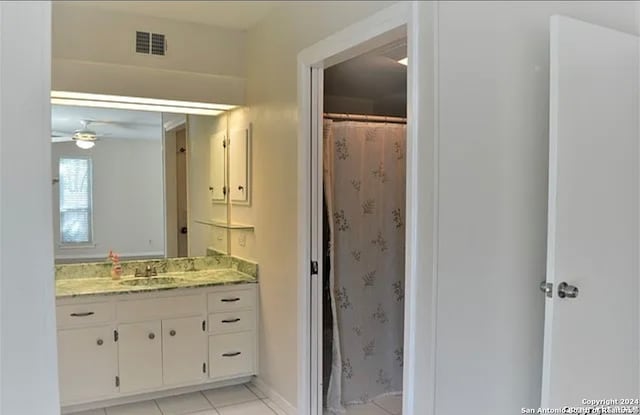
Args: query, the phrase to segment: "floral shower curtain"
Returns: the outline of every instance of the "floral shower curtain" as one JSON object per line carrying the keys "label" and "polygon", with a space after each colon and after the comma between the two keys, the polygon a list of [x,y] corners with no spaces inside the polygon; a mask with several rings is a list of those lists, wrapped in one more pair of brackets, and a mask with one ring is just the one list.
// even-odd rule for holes
{"label": "floral shower curtain", "polygon": [[406,126],[399,124],[352,122],[336,122],[324,120],[324,193],[329,214],[330,234],[331,282],[333,321],[333,338],[332,368],[327,397],[326,409],[334,413],[344,413],[343,405],[367,402],[381,395],[402,392],[405,225],[405,172]]}

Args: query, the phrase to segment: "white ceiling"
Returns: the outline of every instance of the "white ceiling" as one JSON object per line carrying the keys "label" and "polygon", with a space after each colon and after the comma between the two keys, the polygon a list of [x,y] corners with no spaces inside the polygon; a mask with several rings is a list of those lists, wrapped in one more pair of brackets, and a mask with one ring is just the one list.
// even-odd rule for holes
{"label": "white ceiling", "polygon": [[104,139],[126,139],[161,140],[163,135],[162,114],[163,113],[100,108],[79,107],[73,106],[53,105],[51,110],[52,116],[52,134],[71,136],[77,130],[82,128],[82,120],[94,120],[88,127]]}
{"label": "white ceiling", "polygon": [[324,71],[324,94],[332,96],[338,96],[371,100],[391,100],[406,105],[407,68],[397,61],[407,56],[406,39],[402,39],[328,68]]}
{"label": "white ceiling", "polygon": [[133,14],[209,25],[239,30],[246,30],[263,18],[282,1],[72,1],[73,5],[79,5],[117,12],[121,12]]}

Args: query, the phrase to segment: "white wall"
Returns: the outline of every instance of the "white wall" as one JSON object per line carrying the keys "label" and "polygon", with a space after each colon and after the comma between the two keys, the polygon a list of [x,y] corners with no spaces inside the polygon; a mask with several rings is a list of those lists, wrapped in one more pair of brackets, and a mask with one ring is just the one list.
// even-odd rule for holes
{"label": "white wall", "polygon": [[291,404],[296,405],[297,380],[297,307],[298,277],[296,269],[297,237],[297,178],[297,54],[303,49],[331,34],[389,5],[394,2],[325,1],[321,2],[286,2],[248,32],[247,45],[247,103],[250,108],[253,133],[254,176],[253,197],[255,218],[256,256],[260,271],[260,378]]}
{"label": "white wall", "polygon": [[54,297],[54,279],[51,212],[50,138],[50,30],[51,6],[49,2],[0,2],[0,415],[26,414],[59,415]]}
{"label": "white wall", "polygon": [[521,407],[539,406],[542,362],[543,297],[537,287],[545,275],[548,137],[549,16],[562,14],[633,33],[637,32],[636,2],[447,2],[439,3],[438,65],[439,83],[439,207],[436,411],[438,415],[477,413],[504,415],[519,413]]}
{"label": "white wall", "polygon": [[[245,35],[243,31],[218,28],[211,26],[109,11],[92,6],[90,2],[55,2],[53,8],[53,89],[60,90],[195,101],[240,104],[244,102],[245,52]],[[135,52],[135,30],[166,34],[168,49],[165,56],[142,55]]]}
{"label": "white wall", "polygon": [[111,249],[123,257],[148,256],[163,256],[165,252],[164,179],[160,115],[158,115],[158,140],[151,140],[102,138],[91,150],[83,150],[77,147],[74,142],[53,143],[52,148],[52,168],[54,177],[58,177],[58,162],[61,157],[68,156],[90,157],[92,161],[93,173],[93,247],[61,247],[59,227],[59,185],[54,186],[53,208],[55,253],[56,259],[92,258],[105,260]]}

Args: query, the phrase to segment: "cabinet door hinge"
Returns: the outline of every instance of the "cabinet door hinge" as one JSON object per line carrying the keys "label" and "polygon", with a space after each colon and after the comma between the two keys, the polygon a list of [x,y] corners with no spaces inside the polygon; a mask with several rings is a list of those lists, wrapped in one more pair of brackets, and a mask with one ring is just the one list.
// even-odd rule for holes
{"label": "cabinet door hinge", "polygon": [[118,387],[120,386],[120,380],[119,376],[115,376],[115,386]]}
{"label": "cabinet door hinge", "polygon": [[205,373],[206,373],[206,363],[203,363],[202,368],[202,372]]}
{"label": "cabinet door hinge", "polygon": [[318,262],[316,261],[311,261],[311,275],[318,275],[318,270],[319,270],[318,266]]}
{"label": "cabinet door hinge", "polygon": [[117,330],[114,330],[113,335],[114,333],[114,342],[117,342],[119,338],[119,334]]}
{"label": "cabinet door hinge", "polygon": [[202,323],[202,331],[206,331],[206,320],[203,320]]}

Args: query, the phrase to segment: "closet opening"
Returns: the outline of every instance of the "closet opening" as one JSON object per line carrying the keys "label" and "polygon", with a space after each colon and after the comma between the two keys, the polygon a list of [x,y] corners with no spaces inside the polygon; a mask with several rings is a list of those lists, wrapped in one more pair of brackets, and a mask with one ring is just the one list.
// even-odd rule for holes
{"label": "closet opening", "polygon": [[346,414],[397,415],[402,413],[404,335],[406,189],[407,45],[407,39],[403,38],[324,69],[322,99],[322,152],[318,156],[322,161],[322,254],[321,357],[322,410],[324,414]]}

